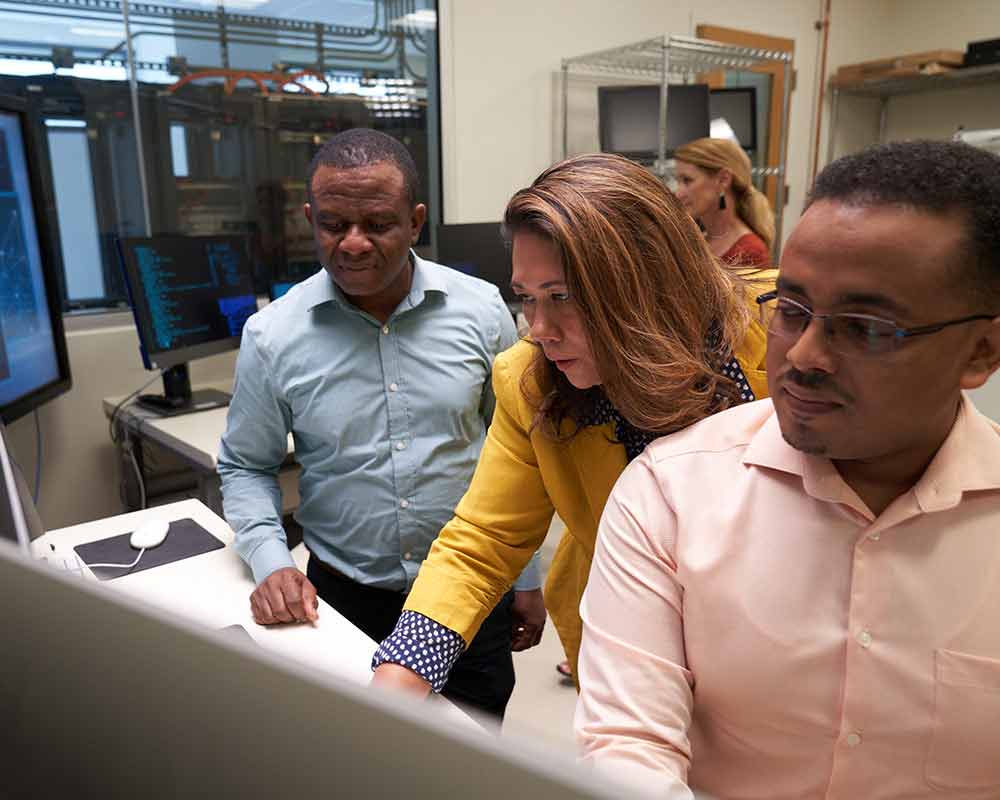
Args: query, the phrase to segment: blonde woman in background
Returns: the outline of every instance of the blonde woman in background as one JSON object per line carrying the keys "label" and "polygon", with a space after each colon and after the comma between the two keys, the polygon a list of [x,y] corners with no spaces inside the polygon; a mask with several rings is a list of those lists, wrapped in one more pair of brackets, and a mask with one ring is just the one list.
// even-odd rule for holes
{"label": "blonde woman in background", "polygon": [[771,265],[770,251],[775,235],[774,217],[766,197],[751,184],[751,162],[741,147],[728,139],[701,138],[684,145],[675,151],[677,187],[675,193],[688,212],[704,227],[710,251],[728,265],[746,268],[767,267]]}

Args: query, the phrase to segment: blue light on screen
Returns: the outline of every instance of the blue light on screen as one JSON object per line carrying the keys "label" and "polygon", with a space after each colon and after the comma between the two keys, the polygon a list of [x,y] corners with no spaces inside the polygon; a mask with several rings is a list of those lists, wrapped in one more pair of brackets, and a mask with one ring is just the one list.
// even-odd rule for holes
{"label": "blue light on screen", "polygon": [[18,116],[0,111],[0,352],[0,405],[6,405],[58,379],[58,365],[46,295],[23,141]]}

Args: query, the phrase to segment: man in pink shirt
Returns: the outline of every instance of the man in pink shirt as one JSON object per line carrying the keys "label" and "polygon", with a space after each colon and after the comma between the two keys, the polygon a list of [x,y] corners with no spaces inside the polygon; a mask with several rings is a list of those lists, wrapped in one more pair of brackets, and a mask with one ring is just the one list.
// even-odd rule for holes
{"label": "man in pink shirt", "polygon": [[605,509],[582,613],[584,628],[576,728],[584,759],[674,797],[690,797],[689,786],[720,798],[957,798],[975,800],[1000,797],[1000,427],[980,414],[962,391],[982,386],[1000,362],[1000,158],[951,141],[883,145],[833,162],[817,179],[807,209],[785,247],[776,291],[758,299],[770,319],[768,365],[771,399],[735,408],[649,446],[622,475]]}

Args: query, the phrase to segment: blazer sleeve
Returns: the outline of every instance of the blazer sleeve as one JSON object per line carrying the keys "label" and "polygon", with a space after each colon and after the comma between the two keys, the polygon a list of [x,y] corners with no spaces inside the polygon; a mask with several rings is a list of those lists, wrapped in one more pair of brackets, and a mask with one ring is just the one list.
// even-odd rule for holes
{"label": "blazer sleeve", "polygon": [[480,625],[544,541],[555,510],[544,483],[529,433],[531,412],[521,393],[519,364],[525,360],[507,356],[531,345],[521,344],[497,358],[492,369],[496,408],[474,477],[452,520],[443,528],[420,569],[404,608],[424,615],[458,633],[469,644]]}

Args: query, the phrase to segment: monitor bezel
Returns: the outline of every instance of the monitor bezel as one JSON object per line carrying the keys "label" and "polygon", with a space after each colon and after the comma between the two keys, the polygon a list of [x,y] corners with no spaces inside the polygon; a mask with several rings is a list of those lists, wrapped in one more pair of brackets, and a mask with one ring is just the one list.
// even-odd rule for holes
{"label": "monitor bezel", "polygon": [[751,99],[751,114],[750,118],[751,130],[751,144],[748,146],[742,142],[738,142],[741,148],[747,151],[756,152],[758,141],[757,112],[757,87],[753,86],[741,86],[737,87],[730,87],[710,88],[709,95],[710,103],[712,95],[726,93],[737,93],[748,94]]}
{"label": "monitor bezel", "polygon": [[22,142],[24,148],[35,230],[41,264],[42,279],[45,290],[58,373],[55,379],[15,399],[0,407],[0,421],[8,425],[73,388],[61,306],[59,276],[63,269],[61,252],[55,244],[58,239],[58,225],[53,195],[48,189],[42,174],[42,165],[48,163],[46,145],[42,139],[33,133],[33,114],[27,102],[21,98],[0,93],[0,113],[11,113],[18,117]]}
{"label": "monitor bezel", "polygon": [[[141,286],[141,278],[137,273],[132,259],[126,255],[126,248],[145,243],[152,243],[169,239],[189,241],[193,239],[206,240],[229,240],[239,242],[249,262],[248,240],[245,236],[224,234],[204,236],[186,236],[178,234],[166,234],[147,237],[119,237],[118,248],[131,310],[138,334],[142,359],[146,370],[163,370],[182,365],[194,360],[239,349],[242,335],[222,338],[199,344],[165,350],[153,349],[149,345],[156,340],[148,326],[149,312],[145,297],[141,297],[142,309],[137,308],[136,287]],[[252,277],[252,268],[248,274]],[[256,291],[252,291],[256,300]]]}

